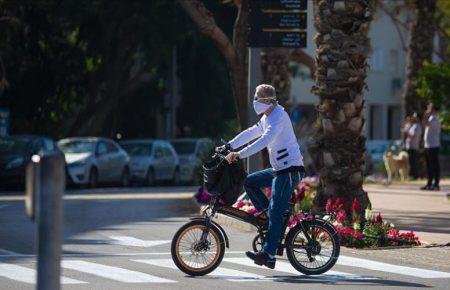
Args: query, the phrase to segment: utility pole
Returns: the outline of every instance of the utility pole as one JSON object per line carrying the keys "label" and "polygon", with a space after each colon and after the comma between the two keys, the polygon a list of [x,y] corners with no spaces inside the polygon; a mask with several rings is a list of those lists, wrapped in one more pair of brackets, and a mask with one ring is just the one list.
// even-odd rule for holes
{"label": "utility pole", "polygon": [[[260,50],[264,47],[286,47],[291,48],[302,47],[306,47],[306,31],[307,19],[306,15],[307,5],[307,0],[249,0],[249,28],[248,63],[248,126],[253,125],[256,121],[256,116],[253,107],[253,96],[256,86],[260,84],[262,79],[260,56]],[[247,172],[251,173],[262,168],[262,154],[259,153],[247,159]]]}
{"label": "utility pole", "polygon": [[[248,50],[248,112],[247,110],[248,118],[248,127],[249,127],[256,123],[258,117],[255,112],[253,108],[253,97],[252,97],[255,92],[255,88],[261,83],[262,77],[260,55],[260,48],[254,47],[249,47]],[[261,152],[253,155],[246,159],[246,169],[248,173],[251,173],[262,169],[263,164],[262,160],[262,156]]]}

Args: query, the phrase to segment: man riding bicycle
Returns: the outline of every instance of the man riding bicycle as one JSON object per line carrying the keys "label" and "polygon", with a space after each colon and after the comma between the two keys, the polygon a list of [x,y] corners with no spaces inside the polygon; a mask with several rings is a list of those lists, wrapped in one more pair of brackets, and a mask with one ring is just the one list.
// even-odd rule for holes
{"label": "man riding bicycle", "polygon": [[[248,157],[267,147],[271,164],[274,167],[255,172],[247,176],[244,184],[244,188],[256,209],[263,215],[268,210],[269,223],[267,238],[260,252],[246,252],[246,255],[259,265],[264,265],[272,269],[275,267],[275,253],[279,245],[284,220],[283,216],[294,189],[300,182],[304,175],[304,170],[301,152],[289,116],[279,104],[276,99],[275,89],[272,85],[262,84],[256,88],[253,104],[257,115],[264,114],[256,124],[240,133],[225,145],[229,149],[237,149],[255,139],[255,141],[237,152],[231,152],[225,157],[229,163]],[[272,186],[272,197],[270,202],[260,188]]]}

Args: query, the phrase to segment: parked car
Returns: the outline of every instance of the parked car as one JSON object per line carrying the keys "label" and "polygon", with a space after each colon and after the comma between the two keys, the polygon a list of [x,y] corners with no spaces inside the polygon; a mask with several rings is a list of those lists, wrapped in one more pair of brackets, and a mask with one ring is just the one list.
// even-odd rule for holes
{"label": "parked car", "polygon": [[41,136],[25,135],[11,135],[13,136],[0,137],[0,185],[15,185],[24,185],[25,177],[25,169],[26,165],[30,160],[32,155],[50,151],[58,150],[53,140],[49,138]]}
{"label": "parked car", "polygon": [[65,155],[67,167],[68,182],[81,185],[87,185],[94,188],[100,183],[114,183],[119,182],[123,186],[128,186],[130,173],[129,168],[129,156],[117,143],[107,138],[91,137],[77,137],[73,138],[62,139],[58,142],[58,146]]}
{"label": "parked car", "polygon": [[205,138],[181,138],[179,139],[174,139],[170,141],[173,146],[179,157],[180,167],[180,177],[181,181],[186,182],[193,184],[196,184],[200,182],[200,169],[204,159],[208,157],[215,147],[211,139]]}
{"label": "parked car", "polygon": [[154,185],[155,182],[160,181],[171,181],[175,184],[179,184],[180,180],[180,172],[178,156],[175,150],[169,142],[160,140],[139,139],[141,140],[125,140],[119,143],[127,152],[131,158],[130,165],[130,171],[132,179],[143,181],[148,185]]}

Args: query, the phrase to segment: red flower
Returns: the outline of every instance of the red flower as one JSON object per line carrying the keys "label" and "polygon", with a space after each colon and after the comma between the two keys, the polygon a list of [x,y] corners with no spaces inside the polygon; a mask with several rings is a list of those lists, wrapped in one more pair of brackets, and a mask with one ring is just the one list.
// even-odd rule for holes
{"label": "red flower", "polygon": [[364,236],[360,233],[356,233],[355,232],[354,237],[358,239],[362,239],[363,237]]}
{"label": "red flower", "polygon": [[353,236],[354,232],[354,229],[349,227],[344,227],[339,229],[339,234],[344,236],[347,235]]}
{"label": "red flower", "polygon": [[337,215],[337,221],[341,223],[345,220],[345,214],[343,212],[339,212]]}
{"label": "red flower", "polygon": [[247,213],[252,214],[254,214],[258,211],[252,206],[251,206],[247,209]]}
{"label": "red flower", "polygon": [[264,189],[264,194],[265,192],[266,197],[270,198],[272,195],[272,188],[270,187],[268,187]]}
{"label": "red flower", "polygon": [[380,213],[376,216],[375,221],[375,222],[380,223],[384,222],[383,221],[383,220]]}
{"label": "red flower", "polygon": [[355,198],[353,202],[352,207],[353,211],[358,212],[359,212],[359,203],[357,199]]}
{"label": "red flower", "polygon": [[245,204],[245,202],[241,200],[242,201],[238,201],[236,204],[236,207],[239,208],[243,207]]}
{"label": "red flower", "polygon": [[333,200],[329,198],[327,201],[326,206],[326,212],[331,212],[332,210],[333,204]]}

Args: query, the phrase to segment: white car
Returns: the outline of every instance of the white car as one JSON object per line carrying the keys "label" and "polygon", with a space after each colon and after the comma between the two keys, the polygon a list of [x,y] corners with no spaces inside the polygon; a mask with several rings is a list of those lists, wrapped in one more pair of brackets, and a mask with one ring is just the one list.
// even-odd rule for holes
{"label": "white car", "polygon": [[154,185],[155,182],[160,181],[170,181],[176,185],[180,183],[180,173],[178,156],[171,144],[169,142],[161,140],[141,139],[135,140],[125,140],[120,142],[120,145],[126,150],[130,157],[130,171],[132,179],[144,181],[148,185]]}
{"label": "white car", "polygon": [[94,188],[100,183],[114,183],[119,182],[123,186],[129,186],[130,175],[129,166],[129,156],[118,144],[111,140],[106,138],[90,137],[79,137],[75,138],[69,138],[60,140],[57,144],[60,150],[64,153],[67,166],[67,172],[68,182],[83,185],[87,185]]}
{"label": "white car", "polygon": [[212,152],[214,148],[214,145],[211,139],[205,138],[181,138],[177,139],[174,139],[170,141],[172,145],[177,153],[179,157],[180,163],[180,177],[181,181],[186,182],[193,184],[197,184],[200,183],[200,169],[203,162]]}

